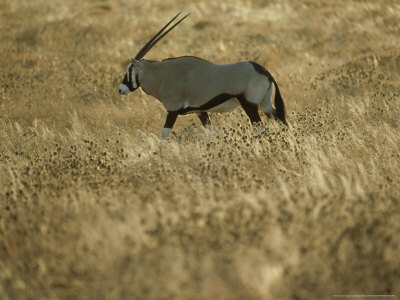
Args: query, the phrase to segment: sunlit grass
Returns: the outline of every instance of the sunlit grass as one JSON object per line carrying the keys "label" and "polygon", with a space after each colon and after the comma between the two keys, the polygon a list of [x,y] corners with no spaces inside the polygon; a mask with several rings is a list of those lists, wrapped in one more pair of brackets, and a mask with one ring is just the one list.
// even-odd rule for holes
{"label": "sunlit grass", "polygon": [[[204,1],[175,3],[162,1],[70,1],[7,2],[1,5],[0,64],[0,299],[90,298],[100,299],[329,299],[335,294],[399,294],[399,206],[400,190],[399,75],[400,66],[398,6],[395,2],[334,2]],[[240,109],[228,114],[212,114],[213,129],[204,129],[195,116],[180,116],[168,141],[159,139],[166,114],[161,103],[139,90],[127,97],[117,94],[128,60],[162,24],[180,10],[192,12],[191,16],[148,54],[149,59],[162,59],[170,56],[196,55],[220,64],[242,60],[255,60],[267,67],[279,83],[292,127],[290,131],[272,119],[263,118],[264,132],[257,131]]]}

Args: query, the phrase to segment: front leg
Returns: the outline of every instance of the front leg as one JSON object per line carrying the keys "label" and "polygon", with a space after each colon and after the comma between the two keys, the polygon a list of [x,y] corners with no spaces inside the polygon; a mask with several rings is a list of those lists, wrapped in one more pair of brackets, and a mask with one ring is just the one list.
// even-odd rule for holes
{"label": "front leg", "polygon": [[211,121],[207,112],[201,112],[197,113],[197,115],[202,123],[202,124],[204,127],[209,126],[211,126]]}
{"label": "front leg", "polygon": [[162,132],[162,138],[165,139],[167,138],[174,125],[178,115],[178,112],[174,111],[167,113],[166,121]]}

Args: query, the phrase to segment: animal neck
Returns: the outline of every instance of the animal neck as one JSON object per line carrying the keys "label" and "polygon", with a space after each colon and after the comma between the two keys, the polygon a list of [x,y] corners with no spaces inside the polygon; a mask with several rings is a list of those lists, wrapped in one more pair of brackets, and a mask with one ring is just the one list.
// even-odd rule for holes
{"label": "animal neck", "polygon": [[159,62],[155,61],[151,61],[142,59],[140,61],[140,65],[141,69],[138,74],[138,78],[140,83],[140,85],[145,93],[150,95],[158,99],[160,99],[159,91],[162,81],[160,74],[160,66]]}

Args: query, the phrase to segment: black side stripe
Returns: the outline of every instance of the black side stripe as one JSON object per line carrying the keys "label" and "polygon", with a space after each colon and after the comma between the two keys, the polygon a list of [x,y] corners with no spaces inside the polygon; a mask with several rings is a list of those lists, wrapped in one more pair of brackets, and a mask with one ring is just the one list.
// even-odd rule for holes
{"label": "black side stripe", "polygon": [[241,96],[239,95],[234,95],[226,93],[223,93],[211,99],[211,100],[204,104],[199,107],[191,107],[183,108],[177,111],[179,115],[180,114],[186,114],[192,111],[206,111],[223,103],[232,98],[235,98]]}
{"label": "black side stripe", "polygon": [[[243,94],[234,95],[226,93],[224,93],[215,97],[208,102],[201,106],[196,108],[190,107],[176,111],[176,113],[181,114],[185,114],[191,111],[206,111],[212,108],[221,104],[230,99],[235,98],[237,99],[248,116],[251,122],[252,123],[256,123],[262,121],[258,113],[258,105],[248,102]],[[206,121],[205,118],[208,116],[206,112],[204,116],[199,115],[200,119],[204,126]]]}
{"label": "black side stripe", "polygon": [[[180,114],[186,114],[192,111],[206,111],[223,103],[232,98],[238,99],[240,103],[241,101],[242,107],[245,102],[240,99],[243,98],[243,94],[236,95],[225,93],[223,93],[211,99],[211,100],[204,104],[199,107],[191,107],[183,108],[177,111]],[[250,61],[248,62],[252,64],[253,68],[254,66],[255,71],[267,77],[271,82],[275,83],[275,87],[277,85],[274,79],[268,70],[267,70],[262,66],[257,63]],[[257,119],[256,116],[255,119]]]}

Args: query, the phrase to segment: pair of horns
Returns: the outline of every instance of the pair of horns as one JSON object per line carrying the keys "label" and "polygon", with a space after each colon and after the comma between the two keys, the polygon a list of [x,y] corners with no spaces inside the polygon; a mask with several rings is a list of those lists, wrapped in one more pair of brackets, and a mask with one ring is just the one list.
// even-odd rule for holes
{"label": "pair of horns", "polygon": [[182,18],[166,31],[164,33],[164,30],[182,13],[180,12],[173,18],[158,32],[149,40],[135,56],[135,60],[139,60],[144,57],[151,48],[167,34],[180,23],[188,16],[191,14],[189,13]]}

